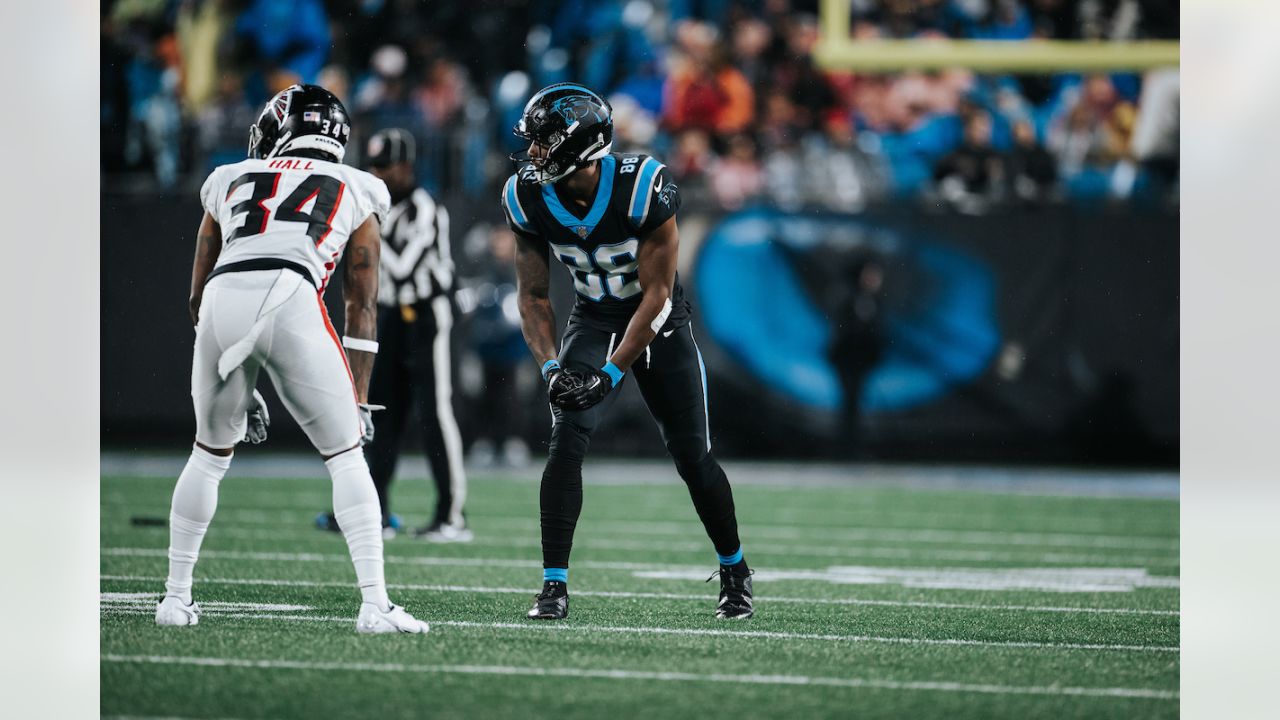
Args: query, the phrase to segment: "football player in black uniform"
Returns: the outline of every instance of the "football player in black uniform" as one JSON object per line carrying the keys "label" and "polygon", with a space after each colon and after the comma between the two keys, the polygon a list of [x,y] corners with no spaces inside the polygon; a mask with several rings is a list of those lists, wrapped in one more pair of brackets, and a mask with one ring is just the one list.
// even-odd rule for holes
{"label": "football player in black uniform", "polygon": [[[575,528],[582,506],[582,465],[591,436],[630,373],[635,379],[719,558],[720,596],[715,616],[732,620],[753,615],[751,573],[743,559],[731,489],[725,474],[711,454],[704,366],[689,324],[690,308],[676,274],[678,236],[675,215],[681,199],[663,163],[644,155],[611,152],[613,129],[610,106],[601,96],[581,85],[561,82],[538,91],[529,101],[513,133],[530,143],[526,164],[504,184],[501,201],[510,227],[517,235],[518,298],[524,336],[547,381],[554,422],[540,493],[544,586],[528,616],[537,620],[568,617],[568,562]],[[559,351],[555,348],[555,322],[549,298],[549,261],[552,256],[570,268],[578,295]]]}

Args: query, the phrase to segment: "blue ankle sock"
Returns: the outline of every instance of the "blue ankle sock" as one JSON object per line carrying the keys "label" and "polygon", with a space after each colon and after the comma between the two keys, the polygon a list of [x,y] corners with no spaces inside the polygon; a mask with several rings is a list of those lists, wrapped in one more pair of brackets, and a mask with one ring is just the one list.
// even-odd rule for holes
{"label": "blue ankle sock", "polygon": [[746,566],[741,546],[731,555],[721,555],[717,554],[718,559],[721,566],[737,569],[745,569]]}
{"label": "blue ankle sock", "polygon": [[544,582],[552,581],[556,581],[567,584],[568,576],[568,568],[544,568]]}

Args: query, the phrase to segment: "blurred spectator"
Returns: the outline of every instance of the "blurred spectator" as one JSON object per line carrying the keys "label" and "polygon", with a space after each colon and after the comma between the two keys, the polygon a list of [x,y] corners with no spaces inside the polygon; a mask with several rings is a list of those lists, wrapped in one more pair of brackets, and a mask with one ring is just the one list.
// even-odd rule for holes
{"label": "blurred spectator", "polygon": [[812,53],[819,37],[816,19],[806,14],[794,18],[787,29],[785,49],[775,52],[774,64],[767,78],[771,91],[788,97],[795,106],[795,122],[801,127],[808,130],[815,129],[823,112],[834,104],[835,96],[826,78],[813,64]]}
{"label": "blurred spectator", "polygon": [[1014,146],[1008,158],[1008,175],[1012,192],[1018,199],[1028,202],[1041,202],[1053,197],[1056,191],[1057,177],[1056,163],[1052,155],[1039,144],[1032,123],[1026,119],[1013,124]]}
{"label": "blurred spectator", "polygon": [[527,348],[523,338],[517,305],[514,268],[515,254],[515,235],[503,224],[495,224],[489,231],[489,257],[481,266],[484,270],[474,286],[475,308],[471,323],[471,340],[483,367],[479,417],[484,419],[479,427],[471,455],[474,462],[485,466],[499,460],[510,466],[521,467],[529,463],[530,451],[523,438],[526,423],[527,395],[520,383],[521,372],[529,370]]}
{"label": "blurred spectator", "polygon": [[[103,173],[134,173],[134,181],[114,188],[199,184],[206,164],[239,152],[244,140],[226,126],[239,124],[278,88],[295,81],[320,82],[349,104],[358,137],[388,125],[409,128],[423,145],[422,183],[482,199],[509,169],[504,156],[517,148],[509,131],[530,92],[543,84],[564,80],[587,83],[615,103],[616,150],[653,152],[670,165],[695,205],[704,200],[734,208],[749,201],[758,185],[770,200],[790,208],[814,205],[852,212],[881,197],[916,198],[943,162],[973,155],[963,137],[974,113],[988,114],[991,149],[1009,160],[1011,196],[1042,195],[1049,155],[1061,172],[1062,191],[1049,197],[1123,197],[1177,186],[1177,75],[1165,73],[1098,75],[978,75],[961,69],[870,74],[820,71],[811,59],[819,34],[814,0],[679,0],[565,0],[488,4],[480,14],[464,5],[403,0],[116,0],[103,4],[101,78]],[[854,38],[1129,39],[1177,37],[1178,5],[1160,0],[851,0],[851,33]],[[1027,120],[1045,147],[1027,143],[1026,130],[1013,128]]]}
{"label": "blurred spectator", "polygon": [[882,198],[885,183],[874,160],[858,146],[853,124],[847,114],[837,109],[826,113],[823,125],[823,134],[806,140],[804,160],[808,183],[807,194],[811,202],[823,204],[831,210],[842,212],[856,212],[862,210],[870,200]]}
{"label": "blurred spectator", "polygon": [[716,41],[715,30],[705,24],[690,22],[677,31],[677,39],[685,52],[673,59],[673,68],[665,89],[665,118],[667,126],[673,130],[700,129],[726,134],[740,132],[752,121],[754,113],[754,92],[742,73],[730,64],[726,49]]}
{"label": "blurred spectator", "polygon": [[763,176],[755,142],[747,134],[738,134],[728,138],[726,155],[714,161],[710,169],[710,180],[713,193],[718,205],[725,210],[738,210],[759,195],[763,187]]}
{"label": "blurred spectator", "polygon": [[704,177],[713,161],[709,133],[698,129],[688,129],[678,135],[673,155],[669,160],[669,164],[678,180],[683,184],[694,182]]}
{"label": "blurred spectator", "polygon": [[204,158],[203,171],[205,175],[216,166],[238,161],[245,156],[247,141],[247,128],[256,121],[257,113],[262,109],[251,106],[246,100],[240,76],[227,70],[220,75],[216,95],[198,113],[196,118],[197,144]]}
{"label": "blurred spectator", "polygon": [[262,84],[265,95],[269,96],[295,83],[314,83],[326,59],[330,40],[327,14],[322,0],[249,0],[236,19],[235,30],[242,55],[257,70],[251,82]]}
{"label": "blurred spectator", "polygon": [[959,211],[974,214],[986,211],[999,192],[1002,173],[1000,158],[991,145],[992,120],[986,112],[973,114],[966,122],[964,128],[964,139],[961,145],[942,159],[934,169],[934,180],[937,184],[939,195]]}
{"label": "blurred spectator", "polygon": [[[1130,157],[1143,170],[1158,192],[1167,192],[1176,200],[1179,175],[1179,119],[1180,79],[1178,69],[1164,69],[1148,72],[1143,80],[1143,90],[1131,139]],[[1129,172],[1118,180],[1117,195],[1127,196],[1136,178],[1137,168],[1126,167],[1128,161],[1119,168]]]}
{"label": "blurred spectator", "polygon": [[177,183],[180,166],[181,115],[180,102],[180,58],[173,34],[156,25],[147,25],[139,28],[135,41],[135,55],[127,62],[124,75],[129,108],[123,159],[130,165],[137,166],[150,159],[157,183],[165,189]]}
{"label": "blurred spectator", "polygon": [[429,127],[437,128],[445,125],[456,118],[460,113],[469,93],[464,71],[456,63],[444,58],[437,58],[430,63],[423,82],[414,92],[414,98],[419,112]]}
{"label": "blurred spectator", "polygon": [[1058,112],[1051,120],[1048,131],[1048,147],[1058,158],[1062,175],[1072,193],[1082,196],[1101,196],[1110,188],[1110,174],[1116,163],[1127,156],[1130,137],[1136,115],[1134,106],[1120,97],[1110,78],[1105,75],[1091,75],[1079,85],[1067,90]]}

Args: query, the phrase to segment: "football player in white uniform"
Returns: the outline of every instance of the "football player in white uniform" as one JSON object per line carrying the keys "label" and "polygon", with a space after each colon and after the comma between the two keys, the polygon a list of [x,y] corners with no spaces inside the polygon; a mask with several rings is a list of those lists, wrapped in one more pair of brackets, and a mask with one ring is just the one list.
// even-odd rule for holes
{"label": "football player in white uniform", "polygon": [[[390,208],[385,183],[360,170],[341,164],[350,132],[349,119],[341,102],[327,90],[313,85],[295,85],[274,96],[250,130],[248,160],[214,169],[200,192],[204,209],[193,267],[190,309],[196,332],[191,387],[198,427],[192,454],[175,487],[170,514],[169,575],[155,618],[158,625],[195,625],[200,611],[191,598],[192,576],[200,545],[216,508],[218,486],[229,466],[234,446],[244,438],[258,443],[265,435],[267,416],[254,390],[259,370],[265,370],[285,405],[322,456],[332,480],[332,503],[353,561],[362,598],[355,629],[362,633],[426,633],[429,627],[389,601],[384,576],[379,501],[361,447],[374,436],[366,394],[377,345],[376,305],[381,223]],[[341,255],[344,259],[345,336],[340,341],[326,313],[322,294]]]}

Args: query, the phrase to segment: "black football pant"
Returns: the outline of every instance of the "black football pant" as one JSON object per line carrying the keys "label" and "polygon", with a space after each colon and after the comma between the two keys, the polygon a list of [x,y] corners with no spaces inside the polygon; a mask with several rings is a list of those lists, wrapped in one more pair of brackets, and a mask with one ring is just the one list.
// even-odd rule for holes
{"label": "black football pant", "polygon": [[[728,556],[740,549],[732,490],[725,474],[710,452],[704,367],[689,325],[673,330],[669,336],[658,335],[622,380],[601,403],[584,411],[571,412],[552,407],[554,419],[548,460],[542,479],[540,498],[543,557],[545,568],[567,568],[574,532],[582,505],[582,466],[592,433],[633,375],[645,402],[661,432],[663,441],[689,491],[696,510],[718,554]],[[566,333],[559,358],[562,367],[583,370],[602,367],[623,333],[612,333],[573,323]]]}
{"label": "black football pant", "polygon": [[461,440],[452,405],[452,389],[450,335],[453,319],[451,301],[444,296],[414,304],[407,319],[403,308],[378,306],[378,341],[380,346],[371,377],[368,397],[371,404],[385,405],[387,409],[374,412],[375,439],[364,450],[378,494],[384,518],[389,514],[388,489],[393,478],[411,409],[416,407],[425,454],[437,489],[437,504],[434,521],[461,522],[466,489]]}

